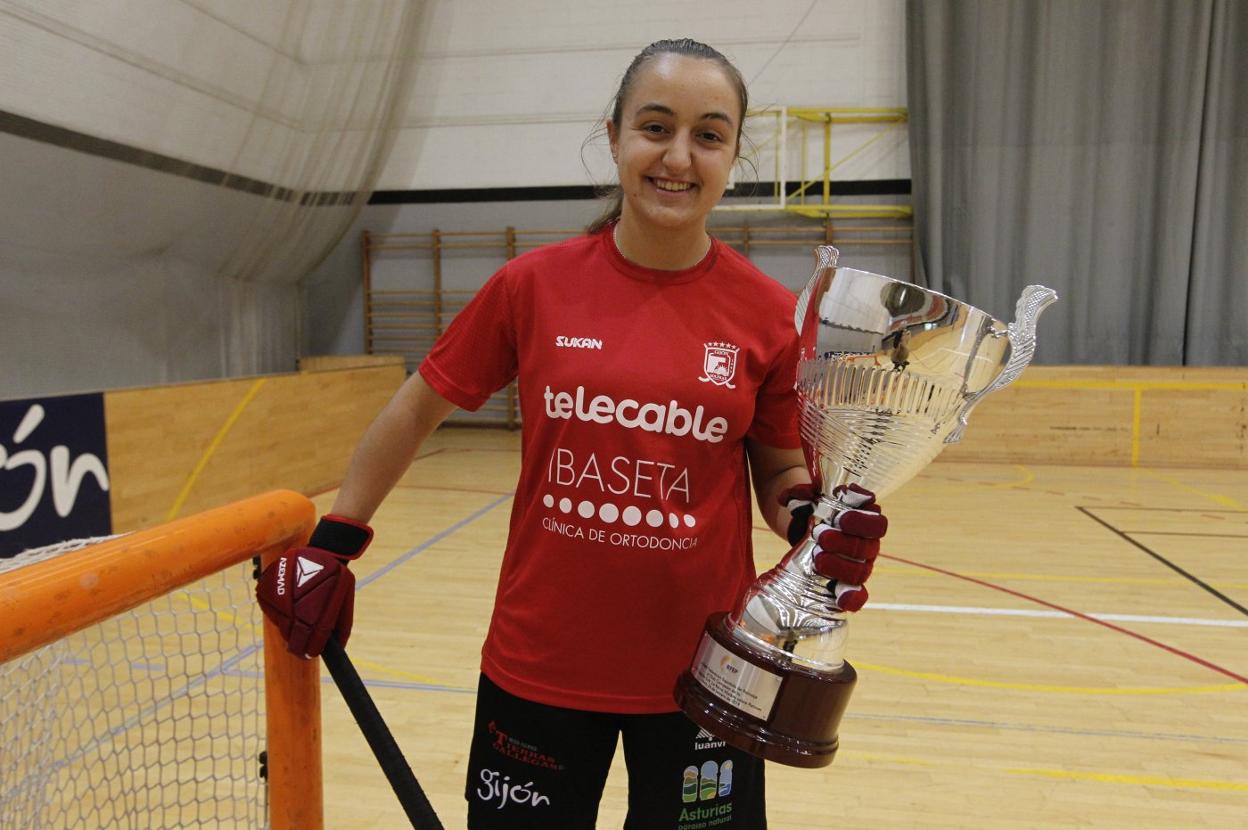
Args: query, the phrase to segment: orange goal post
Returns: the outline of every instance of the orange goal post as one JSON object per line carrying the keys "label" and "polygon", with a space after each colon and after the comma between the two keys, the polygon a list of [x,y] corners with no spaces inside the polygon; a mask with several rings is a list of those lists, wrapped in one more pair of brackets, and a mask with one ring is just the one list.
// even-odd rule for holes
{"label": "orange goal post", "polygon": [[0,827],[270,827],[276,830],[319,830],[322,826],[319,661],[292,657],[254,602],[254,556],[266,564],[284,550],[307,540],[317,519],[314,505],[301,494],[278,490],[117,538],[53,546],[0,560]]}

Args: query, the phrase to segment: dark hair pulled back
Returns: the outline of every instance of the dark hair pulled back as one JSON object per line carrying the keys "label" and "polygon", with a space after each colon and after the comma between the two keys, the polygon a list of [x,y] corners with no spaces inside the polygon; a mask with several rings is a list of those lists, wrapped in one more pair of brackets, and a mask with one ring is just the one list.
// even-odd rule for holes
{"label": "dark hair pulled back", "polygon": [[[625,72],[612,102],[610,119],[618,128],[622,118],[622,106],[639,72],[648,62],[661,55],[672,54],[714,61],[724,71],[738,94],[741,116],[736,137],[738,154],[741,145],[744,116],[748,108],[748,93],[745,81],[738,69],[721,53],[709,45],[687,38],[659,40],[644,48],[633,60]],[[622,211],[623,195],[619,186],[615,185],[605,189],[603,194],[608,200],[607,208],[587,228],[587,233],[595,233],[619,219]]]}

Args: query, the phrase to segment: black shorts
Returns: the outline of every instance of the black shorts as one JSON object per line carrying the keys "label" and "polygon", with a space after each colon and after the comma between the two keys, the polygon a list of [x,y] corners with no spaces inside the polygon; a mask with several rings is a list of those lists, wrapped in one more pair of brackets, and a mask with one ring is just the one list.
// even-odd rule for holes
{"label": "black shorts", "polygon": [[594,830],[600,800],[617,744],[622,734],[628,778],[628,809],[624,830],[765,830],[764,762],[721,742],[680,713],[629,715],[592,712],[538,704],[508,694],[483,675],[480,679],[466,790],[469,830]]}

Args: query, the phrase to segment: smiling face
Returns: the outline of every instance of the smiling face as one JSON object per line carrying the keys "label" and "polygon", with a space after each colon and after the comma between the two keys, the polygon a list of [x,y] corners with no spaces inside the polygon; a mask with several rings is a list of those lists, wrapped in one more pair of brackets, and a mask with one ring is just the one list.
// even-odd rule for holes
{"label": "smiling face", "polygon": [[737,155],[739,126],[743,115],[738,93],[723,69],[711,60],[664,53],[643,65],[620,106],[619,124],[612,120],[607,126],[613,156],[616,160],[623,199],[622,222],[636,223],[639,229],[674,231],[704,230],[707,215],[722,196]]}

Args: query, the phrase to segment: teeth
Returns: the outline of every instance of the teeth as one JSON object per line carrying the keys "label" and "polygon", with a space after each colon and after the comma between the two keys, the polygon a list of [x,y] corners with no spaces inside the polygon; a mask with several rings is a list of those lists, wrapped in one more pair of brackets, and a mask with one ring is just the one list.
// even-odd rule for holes
{"label": "teeth", "polygon": [[679,192],[687,190],[691,188],[693,184],[686,182],[676,182],[657,179],[653,179],[657,187],[666,191]]}

